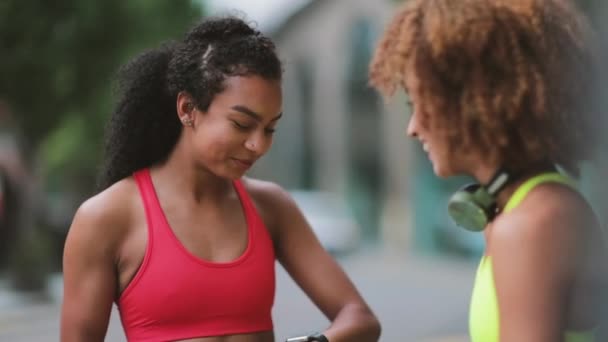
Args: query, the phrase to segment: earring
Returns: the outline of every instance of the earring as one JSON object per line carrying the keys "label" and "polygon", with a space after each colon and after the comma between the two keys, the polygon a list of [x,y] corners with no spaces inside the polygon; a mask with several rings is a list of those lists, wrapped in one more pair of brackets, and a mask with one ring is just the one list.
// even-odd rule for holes
{"label": "earring", "polygon": [[189,126],[193,126],[193,120],[189,117],[183,117],[181,120],[181,122],[184,124],[182,125]]}

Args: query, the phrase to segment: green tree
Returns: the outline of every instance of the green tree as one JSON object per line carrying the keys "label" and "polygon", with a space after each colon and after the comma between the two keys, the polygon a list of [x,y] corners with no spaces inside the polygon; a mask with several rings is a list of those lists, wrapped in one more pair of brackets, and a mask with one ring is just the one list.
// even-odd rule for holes
{"label": "green tree", "polygon": [[[129,57],[143,48],[157,45],[160,41],[176,37],[202,15],[201,5],[190,0],[103,0],[59,0],[55,1],[33,0],[3,0],[0,5],[0,98],[8,102],[14,109],[17,121],[22,130],[28,158],[36,158],[42,152],[50,153],[48,160],[64,171],[92,180],[99,154],[102,129],[110,110],[110,81],[116,68]],[[39,150],[42,142],[52,143],[44,150]],[[66,147],[64,151],[54,151],[52,147]]]}
{"label": "green tree", "polygon": [[38,213],[35,202],[50,195],[59,195],[60,200],[46,201],[47,206],[62,203],[64,220],[69,219],[76,204],[93,192],[101,151],[103,129],[112,108],[111,83],[114,73],[122,63],[145,48],[157,46],[161,41],[177,38],[203,15],[202,2],[193,0],[54,0],[1,0],[0,8],[0,102],[8,103],[14,115],[27,165],[40,185],[35,195],[24,196],[21,218],[17,224],[19,235],[14,246],[13,266],[17,287],[35,289],[43,286],[45,270],[49,260],[60,259],[63,236],[69,222],[59,222],[63,231],[58,237],[49,239],[49,230],[40,230],[41,226],[50,222],[32,213]]}

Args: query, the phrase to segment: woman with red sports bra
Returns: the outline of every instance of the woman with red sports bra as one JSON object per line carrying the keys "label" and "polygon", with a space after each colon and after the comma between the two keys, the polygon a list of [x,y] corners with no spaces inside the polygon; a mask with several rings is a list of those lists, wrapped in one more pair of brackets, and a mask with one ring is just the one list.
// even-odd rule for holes
{"label": "woman with red sports bra", "polygon": [[106,161],[102,173],[101,192],[83,203],[76,213],[66,241],[64,255],[64,296],[61,319],[61,342],[104,341],[113,302],[117,304],[128,341],[274,342],[271,313],[275,291],[275,260],[279,261],[332,323],[326,330],[305,339],[312,341],[378,341],[380,330],[378,320],[340,267],[321,246],[303,216],[286,191],[272,183],[243,177],[248,169],[270,149],[274,129],[282,115],[281,66],[272,41],[238,18],[209,18],[192,29],[183,40],[144,53],[127,64],[119,74],[119,99],[108,126],[106,145]]}

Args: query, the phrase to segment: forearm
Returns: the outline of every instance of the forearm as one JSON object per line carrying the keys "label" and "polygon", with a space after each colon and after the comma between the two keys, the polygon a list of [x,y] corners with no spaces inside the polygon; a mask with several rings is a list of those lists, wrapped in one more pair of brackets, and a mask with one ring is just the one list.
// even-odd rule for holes
{"label": "forearm", "polygon": [[339,313],[333,321],[330,327],[323,333],[328,338],[329,342],[375,342],[379,340],[381,329],[379,321],[371,311],[367,307],[356,304],[351,304],[344,307]]}

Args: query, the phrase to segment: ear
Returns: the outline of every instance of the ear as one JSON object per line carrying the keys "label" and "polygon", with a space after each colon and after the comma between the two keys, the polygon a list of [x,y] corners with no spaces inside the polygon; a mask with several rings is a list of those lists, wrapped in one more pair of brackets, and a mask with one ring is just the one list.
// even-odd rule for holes
{"label": "ear", "polygon": [[191,95],[186,92],[179,92],[177,96],[177,104],[176,102],[178,119],[185,124],[193,121],[195,116],[194,113],[196,106],[194,101]]}

